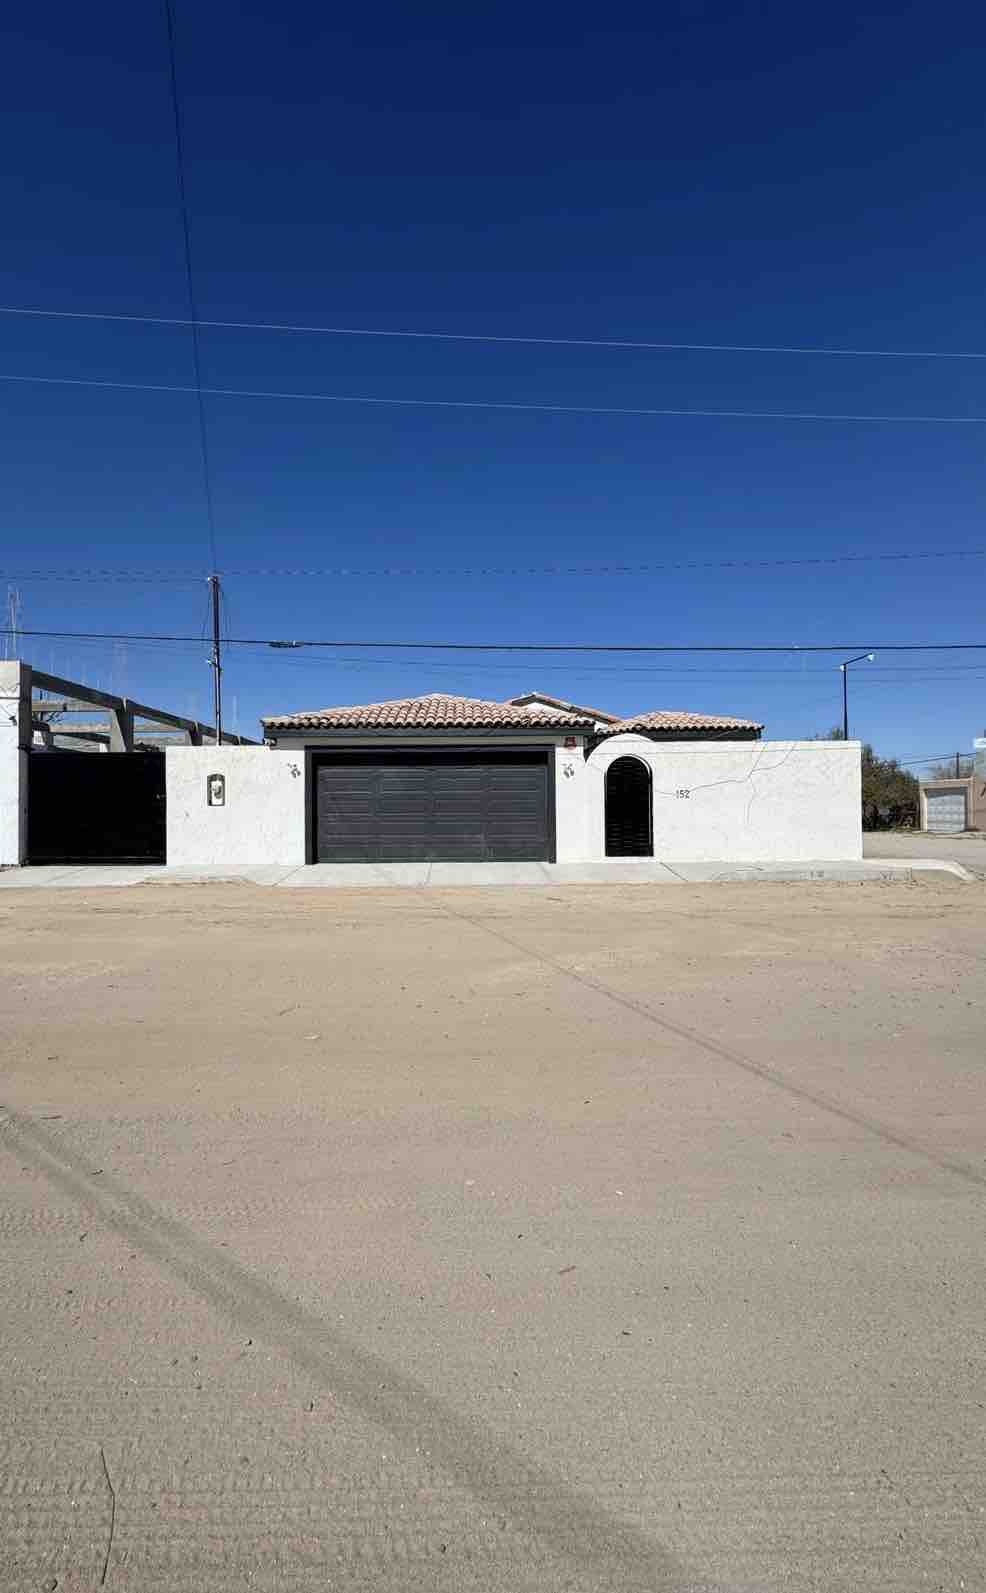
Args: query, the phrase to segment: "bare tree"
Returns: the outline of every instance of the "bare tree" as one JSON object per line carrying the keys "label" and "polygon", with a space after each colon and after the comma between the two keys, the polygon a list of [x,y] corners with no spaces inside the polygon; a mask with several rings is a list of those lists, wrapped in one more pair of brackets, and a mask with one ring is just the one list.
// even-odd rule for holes
{"label": "bare tree", "polygon": [[955,758],[933,765],[923,777],[926,780],[943,780],[959,778],[969,778],[973,773],[973,757],[956,754]]}

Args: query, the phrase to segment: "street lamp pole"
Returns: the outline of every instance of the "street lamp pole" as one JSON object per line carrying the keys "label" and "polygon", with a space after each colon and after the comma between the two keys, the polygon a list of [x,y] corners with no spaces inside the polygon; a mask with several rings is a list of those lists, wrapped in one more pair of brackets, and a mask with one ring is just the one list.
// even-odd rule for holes
{"label": "street lamp pole", "polygon": [[840,669],[842,673],[843,695],[843,740],[849,740],[848,709],[847,671],[850,665],[863,660],[873,661],[876,653],[868,652],[854,657],[840,664]]}

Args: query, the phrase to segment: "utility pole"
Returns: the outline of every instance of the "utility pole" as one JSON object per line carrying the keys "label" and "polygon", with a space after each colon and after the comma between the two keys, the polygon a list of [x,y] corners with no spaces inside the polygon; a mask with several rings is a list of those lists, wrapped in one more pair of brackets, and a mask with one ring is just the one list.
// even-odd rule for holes
{"label": "utility pole", "polygon": [[955,777],[957,781],[960,777],[961,779],[960,768],[960,753],[957,751],[955,755]]}
{"label": "utility pole", "polygon": [[216,746],[221,745],[222,741],[221,637],[220,628],[220,583],[218,575],[214,574],[207,579],[211,591],[213,634],[211,664],[214,680],[214,719],[216,730]]}

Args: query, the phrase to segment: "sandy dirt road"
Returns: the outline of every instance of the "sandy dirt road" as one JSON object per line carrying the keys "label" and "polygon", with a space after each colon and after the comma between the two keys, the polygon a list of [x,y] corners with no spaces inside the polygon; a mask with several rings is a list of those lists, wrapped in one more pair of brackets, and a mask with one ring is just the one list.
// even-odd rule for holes
{"label": "sandy dirt road", "polygon": [[0,903],[0,1004],[3,1016],[0,1257],[0,1589],[22,1590],[353,1590],[515,1593],[983,1590],[986,1585],[986,1286],[984,1282],[986,891],[940,878],[926,884],[277,893],[236,885],[5,893]]}

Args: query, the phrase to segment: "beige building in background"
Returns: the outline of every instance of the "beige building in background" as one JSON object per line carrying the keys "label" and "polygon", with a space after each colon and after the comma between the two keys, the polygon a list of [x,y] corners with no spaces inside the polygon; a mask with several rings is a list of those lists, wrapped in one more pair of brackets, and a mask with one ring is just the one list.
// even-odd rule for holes
{"label": "beige building in background", "polygon": [[920,829],[934,833],[957,833],[964,830],[986,831],[986,736],[974,740],[973,773],[960,778],[928,780],[920,784]]}

